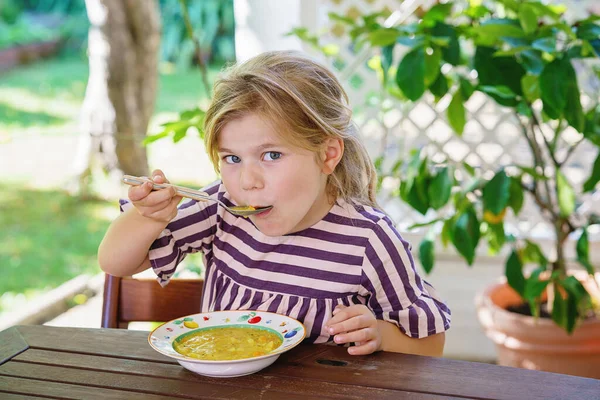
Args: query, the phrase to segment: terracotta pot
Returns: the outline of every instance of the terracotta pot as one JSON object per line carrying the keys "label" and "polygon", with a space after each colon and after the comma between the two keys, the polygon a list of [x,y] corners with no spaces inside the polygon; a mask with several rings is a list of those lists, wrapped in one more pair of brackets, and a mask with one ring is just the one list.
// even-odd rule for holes
{"label": "terracotta pot", "polygon": [[[489,287],[476,298],[478,317],[487,335],[496,345],[499,365],[546,371],[600,379],[600,319],[596,318],[586,320],[575,328],[571,336],[551,320],[544,318],[535,318],[507,311],[508,306],[521,304],[523,299],[503,280]],[[600,274],[596,274],[596,281],[600,281]],[[585,276],[575,275],[581,280]],[[594,283],[589,278],[587,282]]]}

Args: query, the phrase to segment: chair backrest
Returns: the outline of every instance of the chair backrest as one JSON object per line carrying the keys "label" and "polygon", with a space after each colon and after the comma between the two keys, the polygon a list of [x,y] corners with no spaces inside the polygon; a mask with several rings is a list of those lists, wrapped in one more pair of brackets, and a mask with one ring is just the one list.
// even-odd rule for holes
{"label": "chair backrest", "polygon": [[182,316],[199,313],[202,295],[203,279],[172,279],[167,286],[161,287],[155,279],[139,279],[128,277],[121,278],[106,274],[104,289],[104,295],[101,326],[105,328],[127,328],[129,322],[137,321],[164,322],[172,320]]}

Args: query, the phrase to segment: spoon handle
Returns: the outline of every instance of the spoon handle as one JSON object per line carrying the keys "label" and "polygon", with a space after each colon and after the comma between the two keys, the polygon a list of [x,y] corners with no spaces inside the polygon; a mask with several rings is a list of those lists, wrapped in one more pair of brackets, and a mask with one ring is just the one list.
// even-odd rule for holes
{"label": "spoon handle", "polygon": [[139,186],[146,182],[149,182],[153,184],[153,189],[156,190],[165,189],[163,188],[171,187],[175,188],[177,194],[183,197],[190,198],[196,200],[202,201],[213,200],[207,193],[189,188],[181,186],[165,183],[160,184],[154,182],[150,179],[145,177],[137,177],[129,175],[124,175],[122,179],[124,183],[134,186]]}

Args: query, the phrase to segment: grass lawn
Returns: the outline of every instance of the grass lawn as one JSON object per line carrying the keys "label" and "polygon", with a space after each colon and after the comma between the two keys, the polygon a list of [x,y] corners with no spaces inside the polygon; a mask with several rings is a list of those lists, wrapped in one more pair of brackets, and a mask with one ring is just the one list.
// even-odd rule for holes
{"label": "grass lawn", "polygon": [[0,188],[0,227],[0,264],[3,270],[3,278],[0,282],[0,310],[9,309],[18,293],[22,293],[27,298],[54,287],[82,273],[95,274],[99,272],[96,260],[96,253],[98,245],[111,220],[118,214],[118,209],[113,202],[99,201],[82,201],[58,190],[37,190],[13,185],[9,187],[2,184]]}
{"label": "grass lawn", "polygon": [[[24,130],[31,134],[54,133],[65,133],[64,129],[55,129],[66,124],[74,125],[84,98],[89,69],[87,60],[76,56],[58,58],[21,67],[0,75],[0,131],[11,136],[17,135]],[[199,70],[192,69],[187,71],[170,74],[160,74],[159,78],[157,99],[155,109],[155,116],[167,112],[177,112],[194,107],[201,101],[206,99]],[[209,71],[209,82],[218,73],[220,66],[210,66]],[[75,133],[72,127],[69,133]],[[49,126],[56,128],[48,130]]]}
{"label": "grass lawn", "polygon": [[[100,273],[96,260],[97,248],[111,220],[119,214],[117,201],[84,201],[70,196],[59,188],[42,190],[11,179],[10,184],[0,183],[0,263],[4,276],[0,283],[0,312],[16,307],[19,302],[54,287],[82,273]],[[45,61],[22,67],[0,75],[0,147],[5,142],[26,135],[29,142],[46,135],[77,135],[77,119],[85,94],[88,72],[87,59],[72,56]],[[199,70],[191,70],[186,72],[160,75],[155,118],[196,106],[205,97]],[[197,270],[198,259],[194,257],[186,262],[190,270]],[[19,165],[15,165],[9,175],[19,176]],[[210,68],[211,80],[220,67]],[[31,154],[22,154],[23,159],[31,158]],[[65,173],[57,170],[56,175]]]}

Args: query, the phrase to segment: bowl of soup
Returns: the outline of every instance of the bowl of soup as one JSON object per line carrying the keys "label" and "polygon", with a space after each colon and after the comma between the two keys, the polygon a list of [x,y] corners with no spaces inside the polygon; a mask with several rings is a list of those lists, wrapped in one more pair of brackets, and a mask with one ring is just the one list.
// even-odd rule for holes
{"label": "bowl of soup", "polygon": [[175,359],[185,368],[198,374],[215,377],[232,377],[252,374],[272,364],[284,352],[298,345],[306,337],[306,330],[303,324],[296,320],[287,316],[274,313],[259,311],[244,310],[240,311],[221,311],[189,315],[168,322],[160,326],[149,334],[148,342],[156,351]]}

